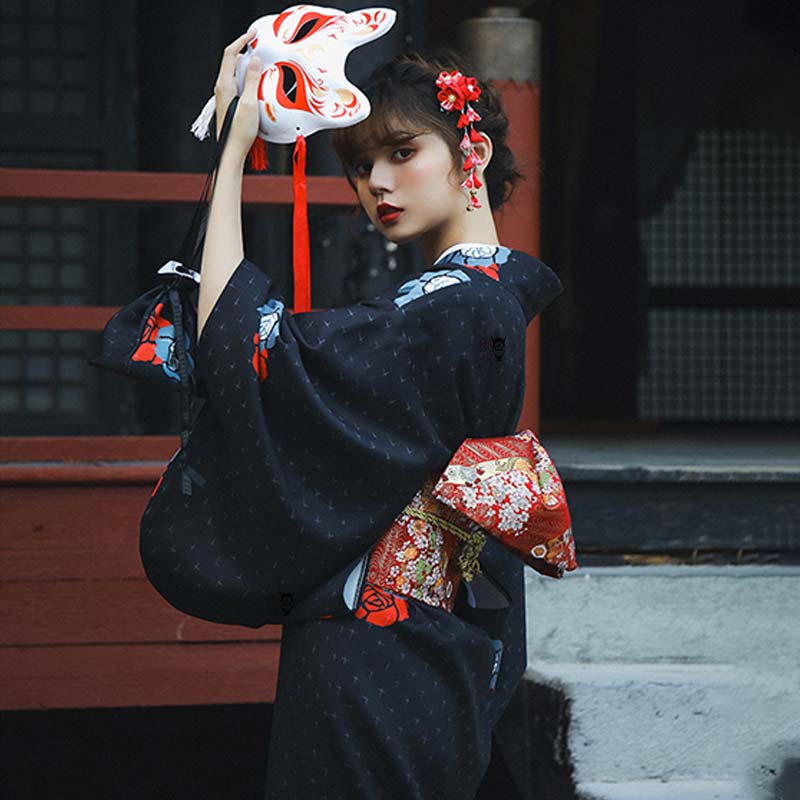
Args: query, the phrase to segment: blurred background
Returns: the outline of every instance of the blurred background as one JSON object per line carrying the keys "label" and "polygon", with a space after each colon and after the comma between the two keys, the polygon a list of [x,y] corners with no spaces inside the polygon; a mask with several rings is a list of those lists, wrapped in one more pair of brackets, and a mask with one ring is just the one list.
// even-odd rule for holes
{"label": "blurred background", "polygon": [[[798,338],[800,134],[796,3],[779,0],[708,0],[702,3],[605,3],[598,0],[520,3],[516,10],[541,22],[541,256],[562,278],[566,292],[543,318],[541,398],[544,425],[601,427],[610,420],[646,423],[779,424],[799,419]],[[90,0],[7,0],[3,5],[0,81],[0,150],[3,166],[207,173],[213,144],[196,140],[187,130],[213,89],[221,51],[256,16],[280,9],[280,4],[239,2],[124,2],[111,6]],[[0,208],[0,302],[12,305],[122,305],[153,284],[156,269],[176,253],[192,211],[190,204],[1,203]],[[151,434],[177,431],[177,421],[140,386],[128,386],[85,365],[81,355],[97,348],[99,334],[1,331],[0,341],[0,409],[6,434]],[[425,268],[413,244],[390,253],[362,214],[343,208],[311,208],[314,307],[342,305],[362,299],[403,273]],[[395,2],[400,20],[384,39],[353,51],[347,69],[357,83],[389,52],[441,43],[457,44],[458,23],[481,14],[489,3]],[[279,291],[291,292],[290,207],[258,206],[245,212],[247,256],[271,273]],[[309,174],[340,174],[325,131],[309,139]],[[290,146],[270,146],[271,175],[290,171]]]}

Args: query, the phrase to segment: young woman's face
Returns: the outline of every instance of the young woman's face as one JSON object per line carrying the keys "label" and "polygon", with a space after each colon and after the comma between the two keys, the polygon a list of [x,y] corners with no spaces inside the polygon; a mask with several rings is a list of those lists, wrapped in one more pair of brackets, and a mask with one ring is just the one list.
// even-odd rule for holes
{"label": "young woman's face", "polygon": [[[465,209],[465,194],[459,183],[459,171],[454,169],[454,161],[448,145],[437,133],[423,133],[399,142],[374,148],[361,154],[354,164],[356,186],[359,199],[371,221],[386,238],[400,244],[408,242],[435,231],[463,216]],[[383,208],[382,203],[400,209],[399,213]]]}

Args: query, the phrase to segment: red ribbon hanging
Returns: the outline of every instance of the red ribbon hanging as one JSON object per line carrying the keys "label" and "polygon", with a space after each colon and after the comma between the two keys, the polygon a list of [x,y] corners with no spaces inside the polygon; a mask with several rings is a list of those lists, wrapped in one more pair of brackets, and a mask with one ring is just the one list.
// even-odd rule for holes
{"label": "red ribbon hanging", "polygon": [[294,312],[311,311],[310,273],[310,257],[307,200],[306,167],[306,140],[302,134],[297,135],[293,156],[293,196],[294,200],[293,221],[293,248]]}

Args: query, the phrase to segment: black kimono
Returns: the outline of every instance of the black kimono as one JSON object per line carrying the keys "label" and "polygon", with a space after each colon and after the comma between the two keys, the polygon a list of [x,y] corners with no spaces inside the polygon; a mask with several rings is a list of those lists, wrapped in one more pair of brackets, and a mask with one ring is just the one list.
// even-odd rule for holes
{"label": "black kimono", "polygon": [[[197,343],[196,370],[206,402],[194,424],[185,454],[200,482],[183,502],[194,520],[202,516],[225,534],[148,576],[174,605],[204,618],[253,626],[284,624],[268,766],[267,798],[472,798],[490,761],[491,728],[505,708],[526,666],[523,563],[497,540],[489,538],[480,554],[481,575],[461,586],[452,612],[409,597],[394,624],[372,624],[355,608],[363,594],[368,553],[427,479],[443,470],[466,437],[495,437],[515,433],[525,389],[525,334],[528,323],[563,290],[555,273],[535,257],[503,247],[463,244],[447,250],[430,269],[353,306],[292,314],[264,271],[243,259],[220,296]],[[142,522],[142,553],[148,553],[147,515],[171,513],[154,493]]]}

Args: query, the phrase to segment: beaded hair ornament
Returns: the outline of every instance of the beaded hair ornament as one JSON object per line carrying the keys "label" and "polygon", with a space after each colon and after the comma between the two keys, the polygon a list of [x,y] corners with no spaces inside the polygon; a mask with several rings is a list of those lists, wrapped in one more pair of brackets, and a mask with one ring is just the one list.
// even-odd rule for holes
{"label": "beaded hair ornament", "polygon": [[481,91],[474,77],[464,76],[458,69],[450,72],[442,71],[436,81],[436,85],[440,88],[437,98],[440,103],[440,110],[444,112],[460,111],[457,127],[465,130],[459,147],[466,157],[461,170],[469,173],[468,177],[461,183],[461,187],[469,191],[469,202],[466,208],[468,212],[483,207],[477,197],[477,190],[483,185],[475,172],[475,168],[483,164],[472,144],[483,141],[471,123],[481,120],[480,116],[469,103],[478,99]]}

